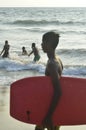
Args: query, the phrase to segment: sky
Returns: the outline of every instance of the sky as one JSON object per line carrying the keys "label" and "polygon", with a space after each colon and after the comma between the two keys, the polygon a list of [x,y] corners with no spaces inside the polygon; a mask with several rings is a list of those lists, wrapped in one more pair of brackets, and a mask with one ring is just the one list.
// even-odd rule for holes
{"label": "sky", "polygon": [[85,4],[86,6],[86,1],[84,0],[0,0],[0,7],[86,7]]}

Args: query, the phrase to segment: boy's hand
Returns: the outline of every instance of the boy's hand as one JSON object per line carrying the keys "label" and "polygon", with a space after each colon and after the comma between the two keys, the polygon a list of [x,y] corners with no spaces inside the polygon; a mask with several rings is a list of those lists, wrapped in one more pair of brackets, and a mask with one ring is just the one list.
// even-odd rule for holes
{"label": "boy's hand", "polygon": [[53,125],[52,119],[48,116],[46,116],[42,122],[42,124],[45,128],[48,127],[52,127]]}

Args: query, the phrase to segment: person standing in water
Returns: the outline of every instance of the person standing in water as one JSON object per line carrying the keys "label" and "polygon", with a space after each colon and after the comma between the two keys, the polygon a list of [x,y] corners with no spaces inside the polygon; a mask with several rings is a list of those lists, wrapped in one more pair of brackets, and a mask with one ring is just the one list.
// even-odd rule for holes
{"label": "person standing in water", "polygon": [[3,51],[2,49],[0,56],[1,54],[3,58],[5,58],[9,57],[9,53],[10,45],[9,46],[7,39],[5,42],[5,46],[4,44]]}
{"label": "person standing in water", "polygon": [[32,51],[27,55],[30,56],[32,54],[34,54],[34,57],[33,61],[35,62],[39,61],[40,57],[39,52],[37,48],[35,43],[32,43]]}
{"label": "person standing in water", "polygon": [[43,120],[42,124],[41,126],[37,125],[35,128],[35,130],[44,130],[46,128],[49,130],[59,130],[60,128],[60,126],[54,126],[53,123],[52,119],[53,113],[54,112],[56,108],[59,103],[62,93],[62,92],[59,80],[61,76],[63,68],[63,65],[59,57],[56,56],[55,51],[57,46],[59,42],[59,34],[54,32],[47,32],[49,33],[45,33],[43,36],[42,41],[42,47],[43,51],[47,54],[48,60],[46,67],[45,74],[46,76],[50,76],[53,86],[53,90],[54,90],[52,99],[47,113],[44,119]]}
{"label": "person standing in water", "polygon": [[26,48],[23,46],[22,49],[22,55],[28,55]]}

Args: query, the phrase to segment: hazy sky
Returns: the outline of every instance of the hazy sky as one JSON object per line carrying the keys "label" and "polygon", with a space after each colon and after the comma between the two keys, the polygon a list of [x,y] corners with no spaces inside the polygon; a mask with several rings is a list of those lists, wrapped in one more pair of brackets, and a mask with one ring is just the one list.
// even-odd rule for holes
{"label": "hazy sky", "polygon": [[86,7],[85,4],[86,6],[86,4],[85,0],[0,0],[0,7],[35,7],[33,6],[37,7]]}

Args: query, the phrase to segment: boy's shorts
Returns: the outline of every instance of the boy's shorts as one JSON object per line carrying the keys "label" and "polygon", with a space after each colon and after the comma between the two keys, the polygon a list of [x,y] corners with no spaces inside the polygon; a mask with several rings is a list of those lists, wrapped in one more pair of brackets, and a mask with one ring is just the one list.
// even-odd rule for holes
{"label": "boy's shorts", "polygon": [[40,58],[40,56],[38,55],[34,57],[34,60],[35,62],[39,60]]}

